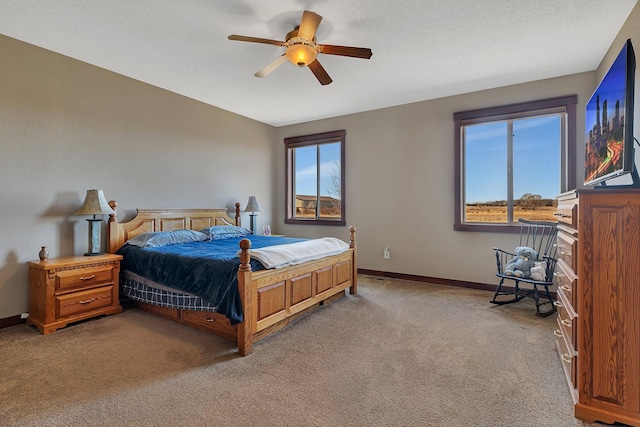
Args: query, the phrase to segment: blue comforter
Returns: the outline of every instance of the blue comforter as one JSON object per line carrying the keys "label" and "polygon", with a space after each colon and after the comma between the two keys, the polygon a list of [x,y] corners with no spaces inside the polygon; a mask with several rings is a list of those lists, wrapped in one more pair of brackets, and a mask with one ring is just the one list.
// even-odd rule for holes
{"label": "blue comforter", "polygon": [[[115,253],[123,255],[122,268],[155,282],[196,295],[215,306],[217,312],[224,314],[233,325],[243,322],[243,311],[238,286],[237,274],[240,263],[238,255],[240,241],[245,237],[229,239],[187,243],[159,247],[145,248],[126,244]],[[306,239],[257,236],[247,236],[254,248],[299,242]],[[251,259],[251,266],[253,271],[265,269],[259,261]]]}

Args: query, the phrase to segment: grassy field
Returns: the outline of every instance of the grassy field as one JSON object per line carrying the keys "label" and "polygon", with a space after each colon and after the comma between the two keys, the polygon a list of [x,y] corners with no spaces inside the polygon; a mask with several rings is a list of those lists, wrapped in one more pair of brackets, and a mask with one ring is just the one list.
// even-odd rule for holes
{"label": "grassy field", "polygon": [[[507,206],[466,206],[466,218],[465,222],[507,222]],[[557,208],[553,206],[541,207],[532,210],[523,209],[518,207],[514,208],[514,219],[523,218],[533,220],[557,221],[554,215],[557,211]]]}

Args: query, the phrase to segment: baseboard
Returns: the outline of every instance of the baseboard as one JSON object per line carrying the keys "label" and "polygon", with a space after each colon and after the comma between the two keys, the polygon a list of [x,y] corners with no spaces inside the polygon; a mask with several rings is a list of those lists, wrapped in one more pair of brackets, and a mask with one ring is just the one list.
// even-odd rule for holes
{"label": "baseboard", "polygon": [[458,287],[490,291],[495,293],[496,285],[486,284],[481,283],[447,279],[424,276],[400,273],[388,272],[375,270],[361,269],[359,268],[357,273],[362,274],[407,280],[441,285]]}
{"label": "baseboard", "polygon": [[12,317],[4,318],[0,319],[0,329],[8,327],[17,325],[23,323],[25,323],[25,320],[21,318],[21,315],[17,315]]}
{"label": "baseboard", "polygon": [[[457,280],[439,278],[401,273],[388,272],[375,270],[361,269],[359,268],[357,273],[375,276],[393,278],[413,281],[440,285],[457,287],[495,292],[497,285]],[[552,291],[550,293],[555,300],[556,297],[556,292]],[[508,288],[508,286],[504,286],[503,289]]]}

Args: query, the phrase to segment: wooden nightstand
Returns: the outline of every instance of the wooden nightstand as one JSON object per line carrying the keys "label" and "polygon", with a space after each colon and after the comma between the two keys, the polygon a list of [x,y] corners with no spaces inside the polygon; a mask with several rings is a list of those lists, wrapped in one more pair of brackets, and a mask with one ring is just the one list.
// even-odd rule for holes
{"label": "wooden nightstand", "polygon": [[101,315],[115,314],[123,312],[119,300],[119,287],[120,255],[105,254],[94,256],[77,256],[52,259],[45,261],[29,261],[29,316],[26,323],[37,327],[42,334],[48,334],[73,322]]}

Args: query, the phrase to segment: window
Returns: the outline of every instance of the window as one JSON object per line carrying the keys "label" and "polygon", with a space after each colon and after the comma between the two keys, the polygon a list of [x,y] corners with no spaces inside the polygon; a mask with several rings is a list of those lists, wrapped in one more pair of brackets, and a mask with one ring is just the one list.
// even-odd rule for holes
{"label": "window", "polygon": [[575,188],[576,95],[519,104],[455,113],[456,207],[455,229],[479,231],[512,231],[520,228],[516,221],[520,218],[555,221],[556,196],[562,192]]}
{"label": "window", "polygon": [[286,155],[286,214],[285,223],[298,224],[345,225],[345,200],[344,159],[346,130],[341,130],[317,134],[294,137],[284,139]]}

